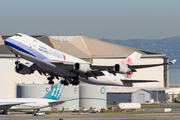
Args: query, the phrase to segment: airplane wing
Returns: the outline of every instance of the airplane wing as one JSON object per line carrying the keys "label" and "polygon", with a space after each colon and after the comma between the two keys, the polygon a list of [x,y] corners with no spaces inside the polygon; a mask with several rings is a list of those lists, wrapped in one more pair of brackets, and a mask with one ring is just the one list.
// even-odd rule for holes
{"label": "airplane wing", "polygon": [[[151,67],[159,66],[164,65],[171,65],[171,63],[163,63],[159,64],[131,64],[127,66],[130,67],[134,69],[146,68]],[[113,69],[114,65],[110,65],[98,64],[91,64],[91,68],[94,69],[105,70],[109,70]]]}
{"label": "airplane wing", "polygon": [[49,102],[50,107],[51,106],[63,104],[65,101],[52,101],[54,102]]}
{"label": "airplane wing", "polygon": [[[108,72],[113,74],[117,73],[117,72],[113,70],[114,66],[114,65],[97,64],[90,64],[90,66],[91,70],[88,72],[86,72],[86,74],[78,72],[73,70],[73,67],[75,63],[74,62],[66,61],[66,62],[54,60],[53,59],[52,63],[62,68],[67,69],[71,71],[74,71],[76,74],[77,75],[84,77],[94,77],[101,76],[105,75],[100,71],[108,71]],[[130,69],[131,69],[131,72],[136,72],[136,69],[146,68],[150,67],[154,67],[164,65],[169,65],[174,64],[176,60],[174,60],[168,63],[152,64],[131,64],[126,66]]]}
{"label": "airplane wing", "polygon": [[[133,72],[137,71],[134,69],[139,69],[143,68],[154,67],[164,65],[171,65],[175,63],[176,61],[176,59],[173,60],[168,63],[154,64],[129,64],[128,66],[132,71]],[[114,65],[106,65],[100,64],[102,65],[96,64],[92,64],[91,67],[92,68],[94,69],[105,70],[109,71],[110,73],[113,72]]]}
{"label": "airplane wing", "polygon": [[127,79],[121,79],[122,82],[131,83],[137,83],[150,82],[160,82],[156,80],[137,80],[129,79],[131,80]]}
{"label": "airplane wing", "polygon": [[0,108],[12,108],[10,107],[23,104],[27,104],[24,102],[20,102],[22,103],[11,103],[1,104],[0,102]]}
{"label": "airplane wing", "polygon": [[[116,75],[116,73],[120,72],[120,73],[122,72],[118,70],[114,70],[114,67],[117,65],[121,65],[120,67],[124,68],[124,69],[123,73],[134,72],[136,72],[136,69],[150,67],[158,66],[163,65],[167,65],[175,62],[175,60],[170,63],[154,64],[149,64],[141,65],[133,64],[129,65],[123,64],[125,65],[120,64],[112,65],[96,64],[92,64],[78,63],[80,68],[80,66],[82,67],[82,71],[78,70],[75,70],[74,68],[77,63],[73,62],[74,61],[69,61],[53,60],[50,62],[28,55],[26,55],[33,59],[34,64],[38,66],[39,67],[35,67],[35,69],[41,74],[45,72],[53,73],[56,78],[58,78],[60,72],[62,74],[59,76],[69,76],[74,77],[78,76],[85,77],[91,77],[104,76],[104,73],[101,71],[108,71],[108,72],[113,74]],[[39,70],[36,69],[37,68],[45,69],[45,71]]]}
{"label": "airplane wing", "polygon": [[[85,73],[86,74],[77,71],[73,69],[73,68],[76,63],[74,62],[66,61],[62,61],[52,60],[52,62],[50,63],[54,64],[59,67],[70,71],[75,73],[75,74],[80,76],[83,77],[93,77],[100,76],[104,76],[104,74],[100,71],[102,70],[104,69],[96,69],[95,67],[91,67],[91,63],[90,66],[90,68],[91,70]],[[103,67],[105,67],[104,65]],[[107,68],[106,69],[107,71]]]}
{"label": "airplane wing", "polygon": [[164,65],[171,65],[175,63],[176,61],[176,59],[173,60],[168,63],[156,64],[141,64],[137,65],[139,64],[135,64],[127,65],[131,68],[136,69],[146,68],[150,67],[154,67]]}
{"label": "airplane wing", "polygon": [[169,63],[163,63],[161,64],[138,64],[140,65],[136,64],[128,65],[130,67],[134,69],[139,69],[144,68],[153,67],[165,65],[169,65]]}
{"label": "airplane wing", "polygon": [[109,70],[113,69],[114,65],[110,65],[100,64],[91,64],[91,68],[96,70],[96,69],[104,71],[102,70]]}

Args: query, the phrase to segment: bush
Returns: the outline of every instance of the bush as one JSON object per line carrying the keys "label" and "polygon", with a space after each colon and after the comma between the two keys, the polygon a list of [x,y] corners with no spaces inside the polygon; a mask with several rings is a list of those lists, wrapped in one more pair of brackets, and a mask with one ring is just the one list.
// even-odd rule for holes
{"label": "bush", "polygon": [[176,102],[180,102],[180,97],[177,97],[172,99],[174,100],[172,101]]}

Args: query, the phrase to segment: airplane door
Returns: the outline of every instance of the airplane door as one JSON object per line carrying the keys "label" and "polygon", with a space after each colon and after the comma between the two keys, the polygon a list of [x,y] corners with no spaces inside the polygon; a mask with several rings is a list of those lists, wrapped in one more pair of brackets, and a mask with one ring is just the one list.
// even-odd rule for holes
{"label": "airplane door", "polygon": [[29,50],[33,51],[31,50],[35,49],[36,51],[37,47],[36,43],[37,44],[36,42],[38,41],[34,40],[33,41],[31,45],[30,43]]}
{"label": "airplane door", "polygon": [[32,44],[31,48],[36,50],[37,46],[34,44]]}

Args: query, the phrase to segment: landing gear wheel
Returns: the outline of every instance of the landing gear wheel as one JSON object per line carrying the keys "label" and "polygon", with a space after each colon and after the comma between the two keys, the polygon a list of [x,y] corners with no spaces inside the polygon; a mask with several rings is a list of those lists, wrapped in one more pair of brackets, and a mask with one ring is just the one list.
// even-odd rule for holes
{"label": "landing gear wheel", "polygon": [[64,84],[64,81],[62,79],[61,84]]}
{"label": "landing gear wheel", "polygon": [[48,84],[51,84],[51,81],[49,81]]}
{"label": "landing gear wheel", "polygon": [[54,81],[52,81],[52,86],[54,83]]}
{"label": "landing gear wheel", "polygon": [[73,83],[72,79],[71,81],[69,81],[70,84],[74,84]]}
{"label": "landing gear wheel", "polygon": [[52,78],[50,77],[46,78],[50,81],[52,81]]}
{"label": "landing gear wheel", "polygon": [[65,82],[64,85],[66,86],[67,85],[68,87],[69,83],[67,82]]}
{"label": "landing gear wheel", "polygon": [[75,84],[76,86],[81,82],[78,81],[73,81],[72,85],[74,86]]}
{"label": "landing gear wheel", "polygon": [[20,61],[15,61],[16,66],[17,65],[20,64]]}
{"label": "landing gear wheel", "polygon": [[55,81],[50,80],[49,83],[50,84],[52,84],[53,86],[54,82]]}
{"label": "landing gear wheel", "polygon": [[69,83],[65,80],[62,80],[61,83],[62,84],[65,86],[67,85],[68,87]]}

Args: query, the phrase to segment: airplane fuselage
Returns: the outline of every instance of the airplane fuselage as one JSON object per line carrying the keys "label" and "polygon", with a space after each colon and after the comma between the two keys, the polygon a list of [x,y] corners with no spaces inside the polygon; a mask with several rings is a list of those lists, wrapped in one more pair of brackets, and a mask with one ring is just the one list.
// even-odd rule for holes
{"label": "airplane fuselage", "polygon": [[[60,61],[65,62],[72,61],[75,63],[80,63],[87,64],[89,65],[90,63],[80,59],[67,54],[60,51],[56,50],[42,42],[36,39],[26,35],[17,35],[6,39],[5,42],[5,43],[12,52],[16,55],[18,55],[25,59],[34,63],[38,63],[38,66],[43,68],[56,74],[62,77],[66,76],[70,76],[75,77],[74,73],[66,70],[55,65],[50,62],[55,61]],[[79,80],[80,80],[84,82],[92,84],[105,85],[127,86],[132,86],[132,84],[126,84],[121,81],[121,79],[126,79],[126,78],[123,74],[117,73],[116,74],[116,75],[110,73],[106,71],[102,71],[104,75],[105,76],[89,77],[80,77],[79,75]]]}
{"label": "airplane fuselage", "polygon": [[104,74],[104,76],[98,76],[97,79],[93,77],[83,78],[79,77],[80,80],[87,83],[98,85],[103,85],[118,86],[124,86],[131,87],[134,85],[130,83],[129,84],[125,83],[124,83],[120,80],[122,79],[126,79],[124,78],[129,79],[127,78],[122,74],[118,73],[115,74],[117,75],[114,75],[106,71],[102,71]]}
{"label": "airplane fuselage", "polygon": [[[11,104],[22,103],[22,104],[14,106],[13,106],[9,109],[15,110],[13,109],[18,110],[33,110],[42,108],[49,107],[49,103],[47,102],[52,102],[57,100],[44,99],[40,98],[6,98],[8,99],[4,98],[1,98],[0,101],[0,106],[2,105],[5,104]],[[0,107],[0,109],[5,109],[4,108],[4,107],[2,108]]]}

